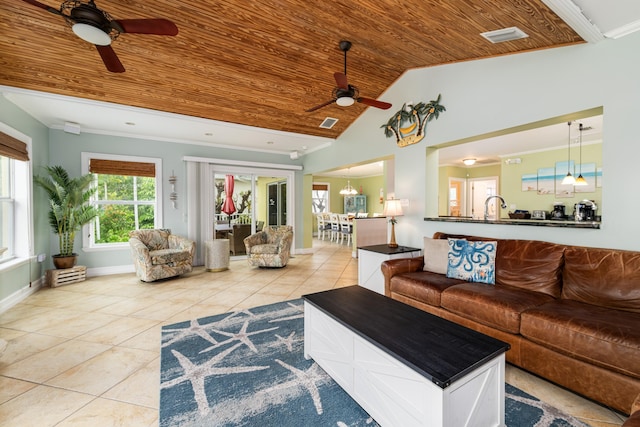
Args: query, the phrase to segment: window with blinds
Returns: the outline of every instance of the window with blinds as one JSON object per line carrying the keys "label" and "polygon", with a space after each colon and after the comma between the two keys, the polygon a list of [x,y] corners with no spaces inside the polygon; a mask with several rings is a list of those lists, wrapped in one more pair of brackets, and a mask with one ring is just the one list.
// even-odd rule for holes
{"label": "window with blinds", "polygon": [[150,229],[159,227],[158,215],[159,207],[159,201],[157,195],[160,161],[139,161],[134,157],[128,157],[124,161],[121,156],[110,156],[102,154],[92,156],[86,152],[88,159],[88,169],[96,178],[97,192],[92,202],[99,211],[99,215],[90,227],[88,247],[122,246],[128,244],[129,232],[138,229]]}
{"label": "window with blinds", "polygon": [[312,183],[312,212],[315,214],[325,213],[330,212],[329,207],[329,183]]}

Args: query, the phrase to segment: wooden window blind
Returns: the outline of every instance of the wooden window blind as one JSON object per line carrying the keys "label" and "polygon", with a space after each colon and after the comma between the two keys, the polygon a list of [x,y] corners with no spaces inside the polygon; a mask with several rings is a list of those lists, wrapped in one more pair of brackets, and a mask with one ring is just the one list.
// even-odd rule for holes
{"label": "wooden window blind", "polygon": [[98,159],[90,159],[89,169],[90,173],[130,176],[155,177],[155,163],[121,161]]}
{"label": "wooden window blind", "polygon": [[312,186],[312,190],[321,190],[328,191],[329,189],[329,188],[328,184],[313,184]]}
{"label": "wooden window blind", "polygon": [[28,161],[29,159],[27,148],[27,145],[23,142],[3,132],[0,132],[0,155],[14,159],[24,161]]}

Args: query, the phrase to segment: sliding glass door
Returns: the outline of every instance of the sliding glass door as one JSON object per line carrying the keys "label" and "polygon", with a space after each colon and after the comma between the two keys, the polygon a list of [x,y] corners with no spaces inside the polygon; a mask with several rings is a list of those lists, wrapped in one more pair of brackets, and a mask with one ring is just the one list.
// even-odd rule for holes
{"label": "sliding glass door", "polygon": [[210,218],[212,238],[229,238],[231,233],[250,234],[262,229],[266,226],[293,225],[293,219],[289,220],[288,213],[293,212],[292,195],[293,171],[214,165],[210,165],[211,176],[209,184],[210,192],[211,208],[208,214]]}

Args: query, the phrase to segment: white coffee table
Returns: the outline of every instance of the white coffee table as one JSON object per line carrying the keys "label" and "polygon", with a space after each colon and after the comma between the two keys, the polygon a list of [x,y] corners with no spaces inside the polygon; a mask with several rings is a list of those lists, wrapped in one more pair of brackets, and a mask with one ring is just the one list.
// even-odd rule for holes
{"label": "white coffee table", "polygon": [[352,286],[304,296],[305,306],[305,356],[313,358],[332,378],[382,426],[465,427],[493,427],[504,426],[504,387],[505,351],[509,349],[508,344],[386,297],[359,286]]}

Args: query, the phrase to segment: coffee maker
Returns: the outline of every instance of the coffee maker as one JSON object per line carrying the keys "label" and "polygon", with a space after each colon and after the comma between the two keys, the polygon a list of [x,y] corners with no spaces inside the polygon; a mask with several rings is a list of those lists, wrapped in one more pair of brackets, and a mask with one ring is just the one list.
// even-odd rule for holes
{"label": "coffee maker", "polygon": [[550,219],[555,220],[562,220],[566,219],[565,208],[565,204],[561,202],[555,202],[553,205],[553,209],[550,214]]}
{"label": "coffee maker", "polygon": [[574,205],[574,215],[575,221],[596,221],[596,216],[597,206],[593,200],[586,200],[586,199],[579,202]]}

